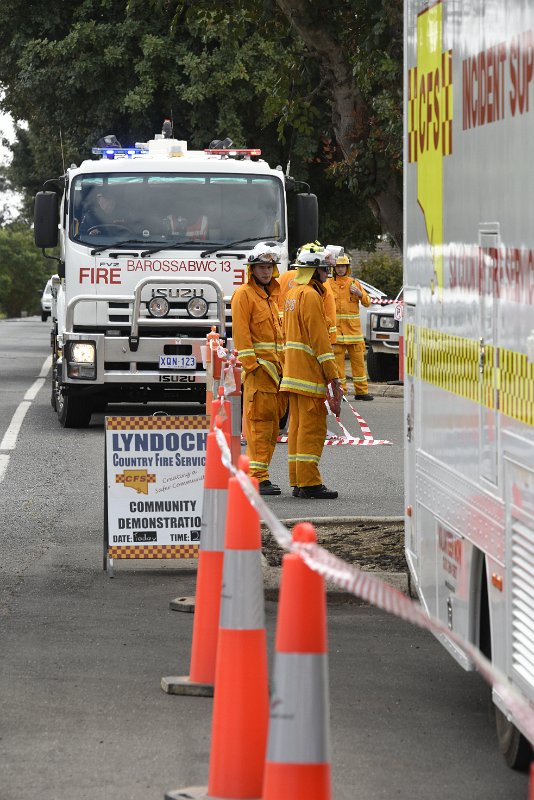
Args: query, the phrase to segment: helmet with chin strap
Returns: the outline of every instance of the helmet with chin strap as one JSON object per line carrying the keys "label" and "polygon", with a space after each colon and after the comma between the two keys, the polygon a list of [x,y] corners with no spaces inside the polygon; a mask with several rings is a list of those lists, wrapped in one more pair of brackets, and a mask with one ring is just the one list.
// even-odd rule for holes
{"label": "helmet with chin strap", "polygon": [[304,244],[298,251],[296,262],[297,272],[296,283],[301,285],[307,284],[312,280],[314,273],[317,268],[330,269],[327,251],[322,246],[319,242]]}
{"label": "helmet with chin strap", "polygon": [[252,270],[254,266],[263,265],[273,266],[273,277],[278,279],[279,275],[278,265],[281,260],[281,251],[279,245],[275,242],[259,242],[249,254],[247,259],[248,271],[248,281],[252,276]]}

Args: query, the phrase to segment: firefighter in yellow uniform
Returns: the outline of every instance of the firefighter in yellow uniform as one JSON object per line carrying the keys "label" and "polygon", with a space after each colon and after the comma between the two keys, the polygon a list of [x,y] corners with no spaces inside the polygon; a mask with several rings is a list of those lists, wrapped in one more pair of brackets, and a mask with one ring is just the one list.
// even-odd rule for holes
{"label": "firefighter in yellow uniform", "polygon": [[286,295],[284,310],[285,359],[281,389],[289,394],[288,466],[290,484],[293,488],[293,496],[312,499],[336,499],[339,493],[328,489],[324,485],[318,468],[326,434],[326,408],[324,403],[329,383],[339,384],[334,355],[330,342],[323,298],[325,290],[323,285],[327,279],[330,268],[326,261],[327,254],[324,250],[315,249],[298,254],[295,284]]}
{"label": "firefighter in yellow uniform", "polygon": [[[323,285],[326,291],[323,296],[330,338],[332,345],[336,340],[336,334],[337,330],[336,323],[336,317],[335,298],[327,282]],[[288,271],[282,274],[279,279],[280,290],[279,299],[279,315],[283,324],[284,303],[286,295],[290,288],[295,285],[297,264],[291,264]],[[309,251],[312,249],[322,250],[324,249],[319,242],[314,242],[303,245],[299,250],[297,256],[301,253]]]}
{"label": "firefighter in yellow uniform", "polygon": [[258,479],[260,495],[277,495],[281,493],[280,487],[269,480],[269,467],[276,443],[279,427],[279,420],[285,410],[287,398],[279,393],[282,370],[283,351],[282,330],[278,312],[278,296],[280,289],[277,281],[280,252],[276,245],[269,243],[259,243],[249,255],[247,282],[234,291],[231,303],[233,339],[244,371],[244,384],[243,395],[247,442],[247,454],[250,460],[250,475]]}
{"label": "firefighter in yellow uniform", "polygon": [[368,295],[360,283],[355,279],[351,277],[350,260],[347,255],[342,255],[336,259],[333,276],[327,282],[335,298],[337,330],[337,336],[334,351],[342,388],[346,394],[345,353],[348,352],[350,360],[356,400],[373,401],[373,396],[368,393],[368,385],[365,364],[365,344],[360,321],[360,303],[367,308],[371,302]]}

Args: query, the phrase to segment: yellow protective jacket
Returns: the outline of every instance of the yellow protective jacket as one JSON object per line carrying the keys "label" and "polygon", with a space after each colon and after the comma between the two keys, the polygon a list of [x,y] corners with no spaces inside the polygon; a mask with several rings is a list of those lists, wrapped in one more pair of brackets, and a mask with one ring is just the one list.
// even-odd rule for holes
{"label": "yellow protective jacket", "polygon": [[[335,298],[327,282],[321,286],[326,290],[323,294],[323,299],[327,321],[330,339],[331,344],[336,343],[336,315]],[[282,274],[278,280],[280,287],[280,291],[278,300],[279,314],[282,323],[283,323],[285,298],[290,288],[295,285],[295,279],[297,274],[296,270],[289,270]]]}
{"label": "yellow protective jacket", "polygon": [[[337,344],[356,344],[364,341],[360,320],[360,303],[367,308],[371,301],[367,293],[358,281],[350,276],[330,278],[326,281],[335,297],[337,331]],[[362,292],[361,300],[355,295],[350,293],[350,287],[354,283]]]}
{"label": "yellow protective jacket", "polygon": [[283,352],[282,327],[278,316],[278,297],[280,289],[276,279],[272,279],[266,290],[255,282],[252,276],[249,282],[237,288],[231,300],[232,322],[232,336],[246,376],[262,367],[272,380],[272,390],[277,392],[282,374]]}
{"label": "yellow protective jacket", "polygon": [[313,279],[309,284],[296,284],[287,292],[284,309],[284,328],[285,352],[283,375],[280,390],[316,397],[325,397],[327,384],[333,379],[338,377],[334,354],[330,342],[323,298],[324,288]]}

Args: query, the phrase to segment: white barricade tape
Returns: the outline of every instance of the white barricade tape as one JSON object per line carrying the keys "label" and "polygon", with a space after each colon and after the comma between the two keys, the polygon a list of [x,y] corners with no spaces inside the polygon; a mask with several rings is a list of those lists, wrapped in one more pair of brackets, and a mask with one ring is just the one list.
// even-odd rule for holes
{"label": "white barricade tape", "polygon": [[471,644],[467,642],[440,621],[427,615],[420,605],[370,573],[365,572],[333,555],[317,544],[293,542],[291,534],[259,495],[247,474],[234,468],[223,431],[215,428],[216,438],[220,448],[222,464],[238,479],[243,491],[282,549],[297,553],[309,567],[339,587],[369,603],[410,623],[446,637],[464,652],[476,666],[480,673],[502,698],[518,726],[530,741],[534,743],[534,712],[522,698],[505,675],[498,670]]}
{"label": "white barricade tape", "polygon": [[[357,438],[352,436],[339,419],[329,412],[328,416],[334,416],[334,418],[342,430],[343,435],[339,436],[328,430],[324,445],[327,446],[338,446],[342,445],[357,446],[391,445],[392,444],[389,440],[374,439],[369,427],[365,421],[361,416],[351,405],[344,395],[342,400],[347,403],[351,411],[357,420],[364,438]],[[287,434],[277,436],[277,443],[288,443],[288,438]]]}

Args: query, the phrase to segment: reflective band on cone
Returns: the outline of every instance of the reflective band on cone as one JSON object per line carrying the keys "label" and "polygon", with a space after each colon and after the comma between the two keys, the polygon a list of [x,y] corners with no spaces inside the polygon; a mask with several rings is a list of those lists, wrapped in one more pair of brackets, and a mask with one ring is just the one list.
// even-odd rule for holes
{"label": "reflective band on cone", "polygon": [[[297,554],[290,554],[283,557],[276,636],[273,693],[271,699],[268,744],[262,800],[280,800],[285,797],[294,800],[331,800],[327,640],[326,629],[326,601],[324,579],[308,567]],[[300,522],[293,530],[293,540],[300,542],[316,542],[316,536],[312,525]]]}
{"label": "reflective band on cone", "polygon": [[[231,475],[221,462],[221,452],[216,440],[215,431],[210,431],[207,436],[206,461],[201,536],[198,562],[190,671],[190,676],[163,678],[161,684],[164,691],[174,694],[212,695],[215,678],[215,669],[223,567],[225,522],[226,516],[228,481]],[[217,426],[223,428],[222,420],[217,418]],[[230,436],[225,431],[225,437],[229,446]]]}
{"label": "reflective band on cone", "polygon": [[[210,798],[261,798],[266,746],[269,708],[268,693],[267,652],[264,613],[264,599],[261,560],[261,540],[259,516],[246,497],[236,477],[229,480],[221,611],[217,655],[208,792]],[[242,455],[239,460],[239,468],[248,472],[248,459]]]}

